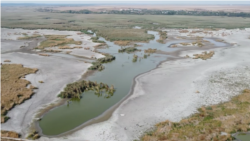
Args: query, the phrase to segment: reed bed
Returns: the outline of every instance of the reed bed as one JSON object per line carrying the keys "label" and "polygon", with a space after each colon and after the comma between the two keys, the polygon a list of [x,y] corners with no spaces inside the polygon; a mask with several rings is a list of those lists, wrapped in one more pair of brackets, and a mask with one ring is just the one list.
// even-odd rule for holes
{"label": "reed bed", "polygon": [[9,131],[1,130],[1,137],[7,137],[16,138],[20,138],[21,136],[21,135],[15,132],[11,131]]}
{"label": "reed bed", "polygon": [[114,60],[115,60],[115,56],[110,55],[106,55],[105,57],[97,59],[97,61],[96,62],[92,62],[92,66],[87,69],[92,70],[98,70],[100,71],[106,68],[101,64],[110,62]]}
{"label": "reed bed", "polygon": [[124,53],[122,52],[131,53],[137,51],[142,51],[134,47],[126,47],[128,48],[123,48],[118,50],[119,53]]}
{"label": "reed bed", "polygon": [[1,123],[5,122],[10,118],[6,116],[7,112],[15,106],[20,104],[27,99],[29,99],[34,93],[33,94],[33,89],[25,87],[30,83],[30,82],[24,79],[20,79],[25,77],[25,75],[33,73],[36,73],[38,69],[25,68],[20,64],[3,64],[1,67]]}
{"label": "reed bed", "polygon": [[[74,98],[79,99],[81,98],[81,94],[85,91],[89,91],[90,90],[95,91],[95,94],[99,96],[100,95],[104,95],[105,99],[106,98],[112,97],[115,91],[113,84],[112,86],[108,86],[108,85],[103,83],[99,83],[95,82],[82,80],[83,81],[76,82],[69,84],[65,87],[63,92],[61,92],[58,96],[62,98]],[[104,93],[105,90],[105,95]]]}
{"label": "reed bed", "polygon": [[164,42],[167,37],[167,31],[161,31],[161,30],[158,32],[160,36],[160,37],[161,38],[156,41],[160,43],[164,43]]}
{"label": "reed bed", "polygon": [[29,139],[35,140],[40,138],[40,136],[37,131],[33,131],[33,132],[29,134],[26,138]]}
{"label": "reed bed", "polygon": [[199,59],[206,60],[212,58],[213,54],[214,56],[214,51],[209,51],[211,52],[204,51],[206,52],[202,52],[201,54],[194,54],[193,57],[194,55],[193,59]]}
{"label": "reed bed", "polygon": [[75,41],[75,40],[71,38],[67,38],[66,39],[67,35],[45,35],[45,38],[48,39],[42,42],[41,43],[37,48],[42,49],[46,48],[47,47],[63,46],[67,45],[68,44],[72,44],[81,45],[82,43],[82,41]]}
{"label": "reed bed", "polygon": [[158,50],[156,49],[154,49],[150,48],[145,50],[144,49],[144,53],[154,53]]}
{"label": "reed bed", "polygon": [[97,31],[97,35],[100,36],[104,37],[106,40],[115,41],[147,41],[155,38],[154,37],[154,36],[150,34],[147,34],[147,31],[143,29],[118,29],[114,28],[113,30],[105,28],[107,29],[102,28],[104,29],[100,29]]}
{"label": "reed bed", "polygon": [[39,37],[43,37],[42,36],[38,34],[34,34],[31,36],[27,36],[27,34],[25,35],[24,33],[25,37],[18,37],[18,40],[26,40],[35,38]]}

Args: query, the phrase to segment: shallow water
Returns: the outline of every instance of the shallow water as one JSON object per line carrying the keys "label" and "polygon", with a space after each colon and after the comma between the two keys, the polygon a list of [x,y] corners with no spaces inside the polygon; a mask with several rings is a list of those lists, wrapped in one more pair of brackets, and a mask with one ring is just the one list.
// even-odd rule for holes
{"label": "shallow water", "polygon": [[250,134],[237,134],[239,135],[235,136],[237,140],[242,141],[250,141]]}
{"label": "shallow water", "polygon": [[[143,57],[144,53],[144,49],[152,48],[160,50],[169,52],[177,50],[176,48],[169,48],[170,45],[176,43],[180,43],[187,40],[172,41],[165,44],[158,43],[156,40],[160,38],[157,32],[150,31],[147,33],[155,35],[155,39],[150,41],[149,43],[137,43],[142,46],[136,48],[143,50],[141,52],[131,53],[132,54],[122,53],[118,53],[118,49],[122,48],[112,42],[106,41],[103,37],[98,39],[106,42],[109,48],[105,49],[99,49],[100,52],[108,53],[115,56],[117,58],[112,62],[104,64],[105,68],[103,71],[97,72],[87,78],[89,80],[93,81],[102,82],[110,85],[114,85],[116,91],[113,96],[107,99],[103,97],[95,95],[93,91],[83,92],[81,100],[72,102],[68,105],[63,105],[49,111],[42,119],[39,123],[42,130],[43,134],[48,135],[57,135],[73,129],[78,126],[102,114],[108,109],[114,105],[127,95],[128,95],[133,83],[133,78],[138,75],[153,69],[162,61],[166,60],[168,57],[167,55],[151,54],[148,58],[144,59]],[[135,54],[139,56],[138,61],[136,62],[132,62],[133,56]]]}

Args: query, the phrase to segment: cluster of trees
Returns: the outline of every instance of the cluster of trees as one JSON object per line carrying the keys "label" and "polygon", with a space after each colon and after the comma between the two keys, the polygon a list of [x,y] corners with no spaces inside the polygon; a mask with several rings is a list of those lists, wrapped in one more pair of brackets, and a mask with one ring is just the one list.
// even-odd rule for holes
{"label": "cluster of trees", "polygon": [[63,13],[82,14],[124,14],[143,15],[186,15],[205,16],[220,16],[239,17],[250,17],[250,13],[242,12],[233,12],[215,11],[195,11],[177,10],[157,10],[141,9],[137,9],[119,10],[112,10],[108,11],[96,12],[88,10],[82,10],[76,11],[74,10],[58,11],[47,8],[41,8],[37,10],[41,12],[48,12]]}

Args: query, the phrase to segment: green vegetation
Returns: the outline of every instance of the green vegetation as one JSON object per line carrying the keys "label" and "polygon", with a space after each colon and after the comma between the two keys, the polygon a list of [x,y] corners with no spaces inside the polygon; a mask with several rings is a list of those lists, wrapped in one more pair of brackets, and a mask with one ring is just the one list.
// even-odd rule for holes
{"label": "green vegetation", "polygon": [[94,82],[82,80],[83,81],[76,82],[69,84],[65,87],[63,92],[61,92],[58,96],[62,98],[74,98],[79,99],[81,98],[81,94],[85,91],[91,90],[95,91],[95,92],[98,96],[103,94],[104,89],[106,94],[106,95],[103,97],[108,98],[114,95],[115,90],[113,85],[109,87],[107,84]]}
{"label": "green vegetation", "polygon": [[160,43],[164,43],[164,41],[167,37],[167,31],[160,31],[162,30],[158,31],[160,36],[160,39],[156,40]]}
{"label": "green vegetation", "polygon": [[40,37],[42,36],[38,34],[34,34],[31,36],[27,36],[27,35],[26,33],[25,37],[18,37],[18,40],[26,40],[35,38]]}
{"label": "green vegetation", "polygon": [[138,48],[132,47],[126,47],[128,48],[123,48],[118,50],[119,53],[124,53],[122,52],[131,53],[137,51],[142,51],[137,49]]}
{"label": "green vegetation", "polygon": [[134,54],[133,56],[133,60],[131,61],[136,62],[137,62],[138,56]]}
{"label": "green vegetation", "polygon": [[33,131],[32,133],[27,136],[27,139],[30,139],[35,140],[39,138],[40,138],[40,136],[37,131]]}
{"label": "green vegetation", "polygon": [[115,60],[115,56],[111,55],[106,55],[105,57],[97,59],[98,62],[103,63],[111,62],[111,61]]}
{"label": "green vegetation", "polygon": [[97,61],[92,63],[92,66],[87,69],[92,70],[99,70],[100,71],[104,69],[105,67],[101,64],[110,62],[114,60],[115,60],[115,56],[110,55],[106,55],[105,57],[97,59]]}
{"label": "green vegetation", "polygon": [[213,54],[214,56],[214,51],[209,51],[211,52],[204,51],[206,52],[202,52],[201,54],[194,54],[193,57],[194,55],[193,59],[199,59],[206,60],[212,58]]}
{"label": "green vegetation", "polygon": [[93,35],[93,33],[87,32],[89,31],[84,29],[80,31],[83,32],[85,34]]}
{"label": "green vegetation", "polygon": [[[36,12],[32,12],[36,9],[33,7],[15,7],[16,12],[9,12],[3,8],[2,13],[1,20],[2,28],[14,28],[37,29],[47,29],[66,30],[83,31],[89,29],[96,32],[98,36],[102,36],[108,40],[113,41],[147,41],[153,38],[153,35],[149,35],[144,31],[149,30],[158,30],[164,28],[206,28],[210,29],[221,28],[243,28],[250,27],[250,18],[232,17],[208,16],[200,16],[164,15],[135,15],[101,14],[83,14],[58,13]],[[144,29],[133,29],[134,26],[139,26]],[[62,24],[54,24],[57,23],[64,23]],[[50,17],[48,19],[48,13]]]}
{"label": "green vegetation", "polygon": [[[156,125],[156,130],[151,132],[151,134],[144,135],[141,139],[144,141],[150,141],[163,140],[170,141],[174,140],[183,141],[189,140],[196,141],[206,140],[217,141],[229,141],[234,140],[230,133],[243,132],[250,131],[250,125],[249,127],[250,121],[250,90],[246,89],[240,96],[233,97],[231,101],[219,104],[206,107],[203,107],[198,110],[199,112],[189,117],[190,118],[183,119],[179,122],[174,122],[168,121],[162,122]],[[225,135],[221,135],[221,132],[225,132]]]}
{"label": "green vegetation", "polygon": [[101,64],[103,63],[97,62],[92,62],[92,66],[87,69],[92,70],[97,70],[101,71],[102,70],[106,68]]}
{"label": "green vegetation", "polygon": [[155,38],[154,37],[154,36],[150,34],[147,34],[147,31],[143,29],[114,29],[102,28],[104,29],[99,29],[96,34],[103,37],[107,40],[114,41],[147,41]]}
{"label": "green vegetation", "polygon": [[80,41],[75,41],[75,40],[71,38],[67,38],[66,39],[67,35],[45,35],[45,39],[46,38],[48,39],[42,42],[41,43],[37,48],[42,49],[46,48],[47,47],[64,46],[62,45],[73,44],[80,45],[83,43]]}
{"label": "green vegetation", "polygon": [[100,38],[96,36],[97,37],[92,37],[91,40],[96,43],[106,43],[103,41],[97,40]]}
{"label": "green vegetation", "polygon": [[145,48],[144,53],[154,53],[158,50],[156,49],[148,48],[150,49],[146,49]]}

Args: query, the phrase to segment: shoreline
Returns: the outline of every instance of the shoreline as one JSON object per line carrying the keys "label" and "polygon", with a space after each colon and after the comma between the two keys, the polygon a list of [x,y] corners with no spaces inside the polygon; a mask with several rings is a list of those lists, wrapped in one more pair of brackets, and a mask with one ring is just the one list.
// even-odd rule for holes
{"label": "shoreline", "polygon": [[[214,45],[213,46],[201,47],[200,48],[194,47],[193,48],[187,47],[179,47],[179,49],[170,53],[169,51],[167,55],[174,55],[172,56],[168,56],[168,58],[158,63],[155,68],[145,72],[139,74],[134,77],[128,94],[115,104],[105,111],[100,115],[83,123],[80,125],[70,130],[60,134],[56,135],[46,135],[42,134],[42,131],[38,124],[38,122],[36,122],[38,128],[37,128],[39,132],[44,137],[52,138],[55,137],[62,137],[66,135],[69,135],[84,128],[93,124],[94,124],[106,121],[111,117],[114,112],[122,103],[123,102],[133,94],[135,88],[136,82],[136,80],[139,76],[144,75],[150,72],[159,68],[159,66],[168,61],[178,60],[183,59],[185,59],[185,57],[181,57],[180,55],[182,52],[189,51],[199,51],[215,49],[222,49],[226,47],[232,47],[230,44],[226,43],[226,46],[219,47]],[[93,75],[95,72],[96,71],[90,72],[92,74],[86,74],[89,72],[87,71],[80,80],[82,79],[86,79],[89,75]],[[50,109],[51,110],[52,110],[60,106],[65,104],[65,102],[57,106]],[[49,110],[48,111],[44,113],[42,117],[46,114]],[[177,40],[175,39],[171,39],[173,40],[168,40],[170,41]],[[221,39],[219,38],[214,38],[217,39]]]}
{"label": "shoreline", "polygon": [[[138,139],[142,134],[156,123],[167,119],[177,121],[184,117],[186,117],[195,112],[203,100],[204,104],[215,103],[221,100],[226,102],[229,96],[233,94],[232,92],[227,95],[223,99],[219,93],[219,98],[212,96],[211,99],[209,94],[204,94],[206,86],[201,85],[204,83],[197,83],[196,81],[200,82],[200,80],[209,81],[208,77],[204,77],[208,74],[218,74],[218,71],[229,70],[233,67],[233,68],[241,66],[241,64],[246,64],[248,60],[242,60],[242,57],[246,57],[248,49],[246,46],[247,42],[244,36],[247,35],[249,36],[249,32],[245,31],[243,34],[237,33],[237,29],[232,31],[235,33],[231,36],[224,38],[226,42],[231,43],[228,45],[232,45],[235,43],[239,43],[238,47],[233,46],[232,48],[228,47],[225,48],[221,47],[216,49],[214,57],[206,61],[189,59],[190,60],[169,61],[171,62],[164,61],[156,68],[138,76],[134,79],[136,82],[133,91],[134,91],[133,95],[128,98],[119,106],[108,120],[100,123],[94,124],[72,134],[61,138],[41,138],[44,140],[51,140],[55,141],[60,140],[65,140],[65,139],[74,141],[79,139],[84,140],[117,140],[117,136],[121,140],[129,140]],[[155,79],[159,83],[165,79],[164,83],[172,84],[164,92],[164,85],[161,86],[161,92],[149,91],[145,85],[145,79],[152,81],[151,79]],[[170,89],[174,90],[172,85],[177,85],[181,88],[185,85],[188,91],[183,93],[182,89],[175,89],[174,93],[179,95],[168,96],[163,98],[155,97],[154,94],[159,93],[158,95],[162,97],[163,96],[162,92],[166,94],[170,92],[173,93]],[[161,105],[160,107],[155,107],[153,115],[147,118],[150,114],[150,110],[154,107],[143,107],[157,100],[157,104],[165,101],[165,105]],[[177,79],[182,76],[183,75],[189,79],[181,84],[181,85],[174,81],[175,84],[169,80]],[[160,75],[174,74],[174,76],[170,75],[165,78],[159,75],[160,81],[153,77],[157,74]],[[182,102],[178,99],[172,100],[176,97],[180,96]],[[217,91],[220,92],[221,88],[219,87],[213,91]],[[196,94],[195,90],[201,91],[201,94]],[[199,70],[191,69],[195,66]],[[182,72],[181,76],[178,75],[178,72]],[[181,52],[178,54],[187,54],[182,52]],[[231,58],[235,55],[235,60]],[[189,70],[187,74],[185,68]],[[209,101],[204,101],[207,97]],[[218,69],[216,66],[221,64]],[[158,87],[151,86],[151,88],[156,88]],[[144,86],[145,91],[141,89]],[[196,86],[202,87],[197,89]],[[141,82],[137,82],[139,78]],[[164,107],[164,111],[160,110]],[[227,60],[232,60],[230,61],[224,62]],[[241,36],[235,36],[241,34]],[[203,96],[206,96],[204,100]],[[126,118],[122,117],[126,115]],[[234,72],[235,69],[231,71]],[[168,71],[164,73],[163,71]]]}

